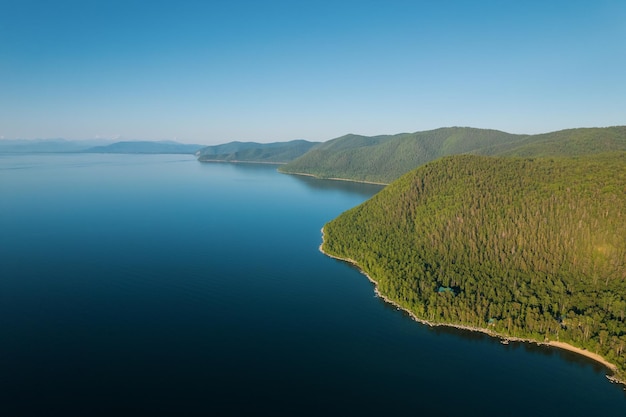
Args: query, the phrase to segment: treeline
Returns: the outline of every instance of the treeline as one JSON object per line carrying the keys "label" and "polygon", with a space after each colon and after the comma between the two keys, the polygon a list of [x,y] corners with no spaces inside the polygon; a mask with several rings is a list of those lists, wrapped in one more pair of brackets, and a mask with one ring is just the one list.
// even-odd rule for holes
{"label": "treeline", "polygon": [[535,159],[505,158],[465,155],[444,158],[427,164],[407,174],[358,207],[346,212],[325,226],[324,250],[332,255],[352,259],[377,282],[382,293],[419,317],[433,322],[462,324],[489,329],[502,334],[541,341],[558,340],[596,352],[618,366],[623,379],[626,368],[626,152],[574,158]]}
{"label": "treeline", "polygon": [[348,135],[319,144],[303,155],[279,169],[285,173],[304,173],[323,178],[340,178],[367,181],[390,183],[405,173],[423,164],[441,157],[460,154],[474,154],[533,157],[546,156],[571,156],[620,150],[626,152],[626,126],[617,127],[574,129],[565,130],[538,135],[517,135],[495,130],[461,127],[443,128],[429,131],[368,137],[356,135]]}

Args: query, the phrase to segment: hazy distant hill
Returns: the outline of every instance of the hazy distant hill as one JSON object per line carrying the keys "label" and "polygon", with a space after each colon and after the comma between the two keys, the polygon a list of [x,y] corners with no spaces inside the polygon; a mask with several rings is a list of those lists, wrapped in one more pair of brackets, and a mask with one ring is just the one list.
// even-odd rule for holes
{"label": "hazy distant hill", "polygon": [[461,324],[516,337],[566,342],[600,354],[620,367],[622,380],[626,375],[626,174],[626,152],[564,158],[523,158],[458,155],[430,162],[402,176],[365,203],[346,212],[325,226],[324,251],[334,256],[353,260],[378,283],[380,292],[424,320],[441,323]]}
{"label": "hazy distant hill", "polygon": [[521,156],[573,156],[617,150],[626,150],[626,126],[604,128],[572,129],[537,135],[519,135],[493,130],[462,127],[442,128],[429,131],[370,137],[354,135],[347,135],[321,144],[315,147],[301,157],[280,168],[280,172],[309,174],[322,178],[339,178],[388,183],[398,178],[405,173],[427,162],[444,156],[470,153],[492,155]]}
{"label": "hazy distant hill", "polygon": [[95,146],[101,146],[111,144],[112,140],[77,140],[73,141],[59,138],[57,139],[34,139],[30,140],[16,139],[4,139],[0,140],[0,153],[52,153],[75,152],[80,152]]}
{"label": "hazy distant hill", "polygon": [[97,146],[82,151],[88,153],[116,153],[131,154],[135,153],[140,154],[193,154],[203,147],[203,145],[193,144],[186,144],[170,141],[123,141],[104,146]]}
{"label": "hazy distant hill", "polygon": [[265,144],[252,142],[232,142],[224,144],[205,147],[197,152],[198,160],[202,162],[253,162],[276,163],[286,163],[302,155],[319,143],[302,140],[294,140],[287,142],[278,142]]}

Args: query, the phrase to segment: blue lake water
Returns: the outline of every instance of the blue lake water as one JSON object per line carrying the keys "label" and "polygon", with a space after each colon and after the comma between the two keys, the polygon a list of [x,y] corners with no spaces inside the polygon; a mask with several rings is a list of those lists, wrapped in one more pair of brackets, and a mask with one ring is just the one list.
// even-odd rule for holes
{"label": "blue lake water", "polygon": [[571,353],[525,344],[503,345],[487,336],[458,330],[422,326],[374,296],[372,284],[351,266],[324,256],[319,251],[321,225],[373,195],[381,187],[278,174],[272,165],[199,164],[193,157],[176,155],[0,155],[0,415],[342,415],[625,416],[626,396],[622,388],[607,381],[604,367]]}

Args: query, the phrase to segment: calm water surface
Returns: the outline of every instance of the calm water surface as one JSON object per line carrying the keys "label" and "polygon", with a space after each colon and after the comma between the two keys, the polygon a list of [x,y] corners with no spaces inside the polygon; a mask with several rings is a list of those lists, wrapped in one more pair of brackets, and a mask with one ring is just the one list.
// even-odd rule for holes
{"label": "calm water surface", "polygon": [[522,344],[503,345],[485,336],[451,329],[428,329],[373,296],[373,286],[351,266],[324,256],[318,251],[321,225],[376,193],[380,187],[283,175],[269,165],[200,164],[190,156],[69,155],[0,155],[0,415],[359,415],[606,416],[626,416],[626,397],[621,387],[607,383],[603,367],[570,353]]}

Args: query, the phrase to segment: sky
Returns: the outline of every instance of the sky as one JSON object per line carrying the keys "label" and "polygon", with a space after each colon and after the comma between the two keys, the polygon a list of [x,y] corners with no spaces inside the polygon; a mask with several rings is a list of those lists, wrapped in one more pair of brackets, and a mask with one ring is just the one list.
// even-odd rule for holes
{"label": "sky", "polygon": [[450,126],[466,126],[504,130],[513,133],[540,133],[575,127],[626,125],[626,0],[465,1],[457,0],[316,1],[230,0],[185,1],[87,0],[0,0],[0,139],[62,138],[77,139],[176,140],[187,143],[214,144],[237,141],[275,142],[296,139],[324,141],[349,133],[371,135],[421,131]]}

